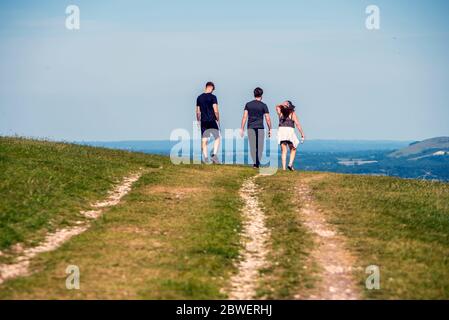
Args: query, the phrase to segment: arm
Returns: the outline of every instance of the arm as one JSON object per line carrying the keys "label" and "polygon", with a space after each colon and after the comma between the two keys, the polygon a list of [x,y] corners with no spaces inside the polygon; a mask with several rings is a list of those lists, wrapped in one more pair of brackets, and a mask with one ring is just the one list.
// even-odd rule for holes
{"label": "arm", "polygon": [[271,132],[272,128],[271,119],[269,113],[266,113],[265,116],[265,120],[266,120],[269,131],[268,133],[268,137],[271,137]]}
{"label": "arm", "polygon": [[198,106],[196,106],[196,118],[199,123],[201,120],[201,114],[200,107]]}
{"label": "arm", "polygon": [[283,103],[276,106],[276,111],[279,117],[281,116],[281,110],[283,107],[287,107],[289,106],[288,101],[287,101],[283,102]]}
{"label": "arm", "polygon": [[241,128],[240,133],[242,138],[244,135],[244,129],[248,116],[248,112],[249,111],[245,110],[242,118],[241,124]]}
{"label": "arm", "polygon": [[215,115],[216,118],[219,123],[219,115],[218,104],[213,104],[213,108]]}
{"label": "arm", "polygon": [[295,111],[294,113],[293,111],[292,118],[301,135],[303,140],[305,139],[305,136],[302,128],[299,122],[298,118]]}

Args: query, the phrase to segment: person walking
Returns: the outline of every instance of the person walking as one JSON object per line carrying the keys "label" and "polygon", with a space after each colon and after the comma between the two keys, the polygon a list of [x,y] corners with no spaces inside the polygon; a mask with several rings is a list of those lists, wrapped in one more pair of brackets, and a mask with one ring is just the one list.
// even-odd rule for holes
{"label": "person walking", "polygon": [[215,164],[219,164],[219,160],[217,156],[221,139],[219,129],[219,117],[218,102],[217,98],[213,93],[215,86],[213,82],[207,82],[203,93],[197,98],[196,107],[196,116],[197,120],[200,124],[201,132],[202,163],[209,163],[208,148],[208,142],[211,136],[214,138],[214,142],[210,160]]}
{"label": "person walking", "polygon": [[[296,154],[297,148],[300,142],[295,132],[295,125],[301,135],[301,143],[303,143],[305,139],[305,136],[295,111],[295,107],[291,101],[285,101],[284,103],[276,106],[276,111],[279,117],[278,142],[281,147],[281,152],[282,166],[284,171],[287,167],[291,172],[295,170],[293,165]],[[290,150],[290,156],[289,165],[286,167],[287,154],[289,148]]]}
{"label": "person walking", "polygon": [[258,168],[260,167],[264,146],[265,134],[264,117],[268,127],[268,137],[271,137],[271,130],[272,126],[268,108],[266,104],[262,102],[263,92],[261,88],[258,87],[254,89],[254,99],[246,104],[241,123],[241,136],[244,137],[245,125],[247,121],[248,137],[251,156],[254,163],[253,167]]}

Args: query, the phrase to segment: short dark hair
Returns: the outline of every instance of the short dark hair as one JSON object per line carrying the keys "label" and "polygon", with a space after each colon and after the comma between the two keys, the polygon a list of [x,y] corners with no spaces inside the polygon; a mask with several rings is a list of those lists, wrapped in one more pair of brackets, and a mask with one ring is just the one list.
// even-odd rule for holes
{"label": "short dark hair", "polygon": [[254,89],[254,96],[255,98],[259,98],[262,97],[263,93],[263,89],[259,87],[258,87]]}
{"label": "short dark hair", "polygon": [[206,86],[206,88],[210,86],[214,88],[212,89],[215,90],[215,86],[214,83],[209,81],[208,83],[207,81],[205,88]]}

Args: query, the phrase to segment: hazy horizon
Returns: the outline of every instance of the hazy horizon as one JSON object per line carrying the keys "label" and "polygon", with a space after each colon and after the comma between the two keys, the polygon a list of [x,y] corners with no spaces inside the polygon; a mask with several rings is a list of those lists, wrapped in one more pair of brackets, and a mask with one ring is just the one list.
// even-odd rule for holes
{"label": "hazy horizon", "polygon": [[[225,1],[118,1],[38,1],[0,2],[0,134],[78,141],[168,140],[173,129],[182,128],[192,131],[196,97],[202,92],[205,82],[211,80],[216,83],[223,128],[238,129],[244,104],[251,99],[253,87],[260,86],[265,90],[264,98],[274,119],[274,105],[286,99],[292,100],[298,107],[298,113],[308,139],[319,140],[366,140],[415,141],[441,136],[449,136],[449,62],[447,58],[449,46],[449,2],[441,0],[427,1],[367,1],[363,0],[337,1],[332,0],[302,1],[283,0],[274,2],[229,0]],[[66,7],[72,3],[80,8],[80,30],[70,31],[65,28]],[[365,26],[367,5],[377,5],[380,9],[380,30],[368,30]]]}

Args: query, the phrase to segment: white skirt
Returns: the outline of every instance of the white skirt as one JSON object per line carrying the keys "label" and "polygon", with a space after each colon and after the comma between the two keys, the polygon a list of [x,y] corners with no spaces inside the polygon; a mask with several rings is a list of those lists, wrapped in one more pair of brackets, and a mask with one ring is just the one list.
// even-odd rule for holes
{"label": "white skirt", "polygon": [[295,132],[295,128],[289,127],[279,127],[278,132],[278,143],[281,144],[281,142],[286,141],[290,142],[294,147],[295,148],[297,148],[300,142]]}

